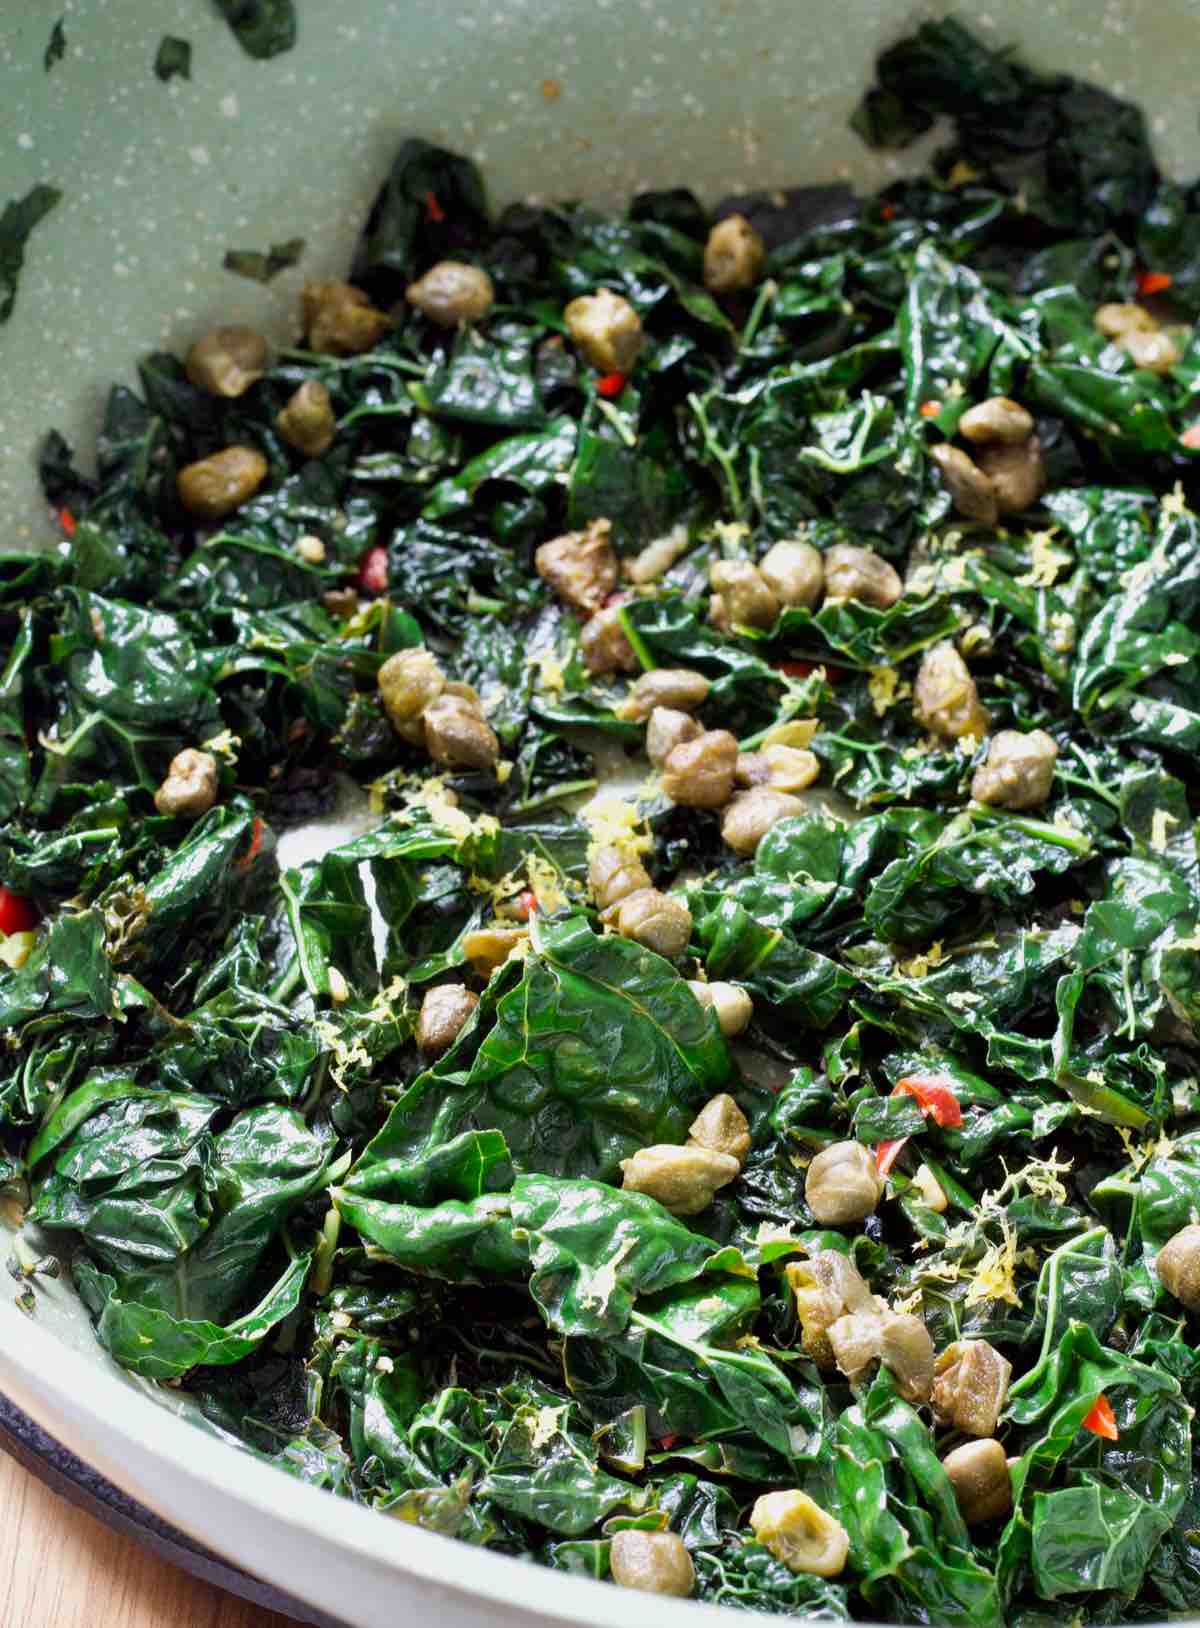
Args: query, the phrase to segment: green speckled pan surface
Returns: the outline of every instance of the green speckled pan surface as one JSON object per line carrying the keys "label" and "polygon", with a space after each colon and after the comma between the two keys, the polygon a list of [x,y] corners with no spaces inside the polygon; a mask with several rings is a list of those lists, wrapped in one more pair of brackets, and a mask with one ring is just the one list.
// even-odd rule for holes
{"label": "green speckled pan surface", "polygon": [[[248,59],[207,0],[0,0],[0,203],[45,180],[63,187],[64,201],[33,236],[15,314],[0,334],[0,510],[6,518],[1,547],[28,543],[46,524],[32,476],[32,449],[50,423],[87,449],[102,389],[147,348],[180,345],[214,319],[252,321],[280,338],[289,332],[296,290],[304,277],[344,270],[349,243],[399,138],[415,132],[468,152],[484,165],[497,202],[528,193],[620,200],[639,184],[686,182],[710,197],[749,186],[849,178],[876,183],[896,161],[870,156],[844,124],[877,48],[928,8],[860,0],[462,0],[303,0],[296,49],[265,63]],[[1105,80],[1146,103],[1165,159],[1183,172],[1199,168],[1193,76],[1179,73],[1181,42],[1194,40],[1200,7],[1195,0],[996,0],[963,14],[1036,60]],[[304,261],[265,289],[222,271],[226,247],[260,248],[298,234],[309,240]],[[169,32],[193,43],[192,79],[161,84],[151,69],[160,38]],[[47,75],[41,59],[53,24],[65,9],[66,55]],[[543,95],[543,80],[562,87],[555,100]]]}
{"label": "green speckled pan surface", "polygon": [[[495,203],[534,193],[619,201],[640,185],[689,184],[710,198],[755,186],[847,179],[875,185],[900,164],[868,154],[845,127],[878,48],[938,7],[849,0],[299,0],[300,38],[294,51],[265,63],[247,58],[207,0],[0,0],[0,205],[42,181],[61,186],[65,199],[33,235],[13,318],[0,331],[0,549],[53,536],[33,475],[34,449],[51,424],[88,453],[102,393],[146,349],[182,346],[215,320],[252,322],[280,340],[292,333],[296,292],[304,278],[343,272],[354,235],[400,138],[416,133],[467,152],[484,164]],[[45,1292],[36,1325],[0,1296],[0,1386],[49,1431],[135,1497],[238,1563],[360,1628],[436,1622],[439,1628],[628,1627],[651,1621],[648,1608],[607,1588],[522,1565],[390,1522],[290,1480],[189,1424],[104,1359],[64,1281]],[[1165,165],[1190,178],[1200,167],[1194,75],[1186,71],[1200,21],[1200,0],[987,0],[963,16],[1045,68],[1068,67],[1143,102]],[[226,248],[260,248],[297,235],[308,239],[302,263],[263,289],[221,269]],[[760,1621],[668,1599],[653,1601],[654,1628]],[[192,41],[192,80],[160,84],[151,67],[162,35]],[[52,26],[65,9],[66,55],[47,75],[42,58]],[[311,828],[303,840],[321,846],[330,835]]]}

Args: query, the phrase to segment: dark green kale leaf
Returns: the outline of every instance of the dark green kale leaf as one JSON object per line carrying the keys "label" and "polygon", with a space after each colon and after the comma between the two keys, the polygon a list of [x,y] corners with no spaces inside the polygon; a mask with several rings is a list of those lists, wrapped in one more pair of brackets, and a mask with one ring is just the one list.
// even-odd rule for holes
{"label": "dark green kale leaf", "polygon": [[461,258],[485,244],[489,231],[489,214],[483,183],[475,164],[417,137],[402,143],[387,178],[370,211],[351,267],[351,280],[367,289],[376,299],[388,303],[427,265],[441,258]]}
{"label": "dark green kale leaf", "polygon": [[[999,1550],[998,1576],[1007,1595],[1030,1577],[1042,1599],[1113,1589],[1126,1598],[1136,1595],[1149,1561],[1187,1496],[1191,1462],[1190,1411],[1173,1376],[1101,1346],[1091,1327],[1076,1321],[1055,1339],[1050,1323],[1039,1363],[1011,1387],[1009,1413],[1027,1442],[1012,1476],[1018,1516],[1006,1527]],[[1101,1393],[1109,1400],[1117,1419],[1118,1443],[1079,1429]]]}
{"label": "dark green kale leaf", "polygon": [[516,973],[509,966],[490,983],[477,1021],[438,1063],[418,1076],[399,1098],[385,1126],[363,1154],[366,1165],[396,1157],[412,1158],[468,1125],[500,1129],[518,1170],[585,1179],[613,1179],[620,1161],[644,1145],[681,1138],[701,1105],[727,1082],[733,1065],[711,1012],[700,1006],[674,967],[652,952],[619,937],[597,937],[583,915],[534,924],[533,950]]}

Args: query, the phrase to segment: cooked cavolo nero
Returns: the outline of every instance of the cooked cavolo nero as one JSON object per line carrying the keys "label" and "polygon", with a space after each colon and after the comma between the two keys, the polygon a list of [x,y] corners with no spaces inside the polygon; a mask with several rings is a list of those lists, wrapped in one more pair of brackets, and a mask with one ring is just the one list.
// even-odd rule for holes
{"label": "cooked cavolo nero", "polygon": [[[126,1368],[183,1393],[212,1429],[298,1478],[435,1532],[629,1588],[808,1618],[1023,1627],[1159,1619],[1200,1609],[1200,1496],[1191,1438],[1200,1389],[1200,865],[1197,851],[1200,553],[1200,215],[1197,196],[1158,174],[1138,111],[1093,86],[1034,72],[945,21],[888,50],[854,124],[875,145],[900,145],[946,114],[955,132],[930,173],[858,202],[836,187],[737,199],[710,216],[687,191],[641,194],[615,218],[575,205],[489,210],[472,164],[417,140],[402,147],[346,276],[306,287],[294,348],[224,325],[111,392],[93,479],[51,434],[40,467],[63,536],[55,549],[0,558],[0,875],[3,1181],[28,1220],[13,1268],[33,1316],[51,1251],[66,1254],[103,1346]],[[351,824],[324,856],[300,862],[282,834],[336,808]]]}

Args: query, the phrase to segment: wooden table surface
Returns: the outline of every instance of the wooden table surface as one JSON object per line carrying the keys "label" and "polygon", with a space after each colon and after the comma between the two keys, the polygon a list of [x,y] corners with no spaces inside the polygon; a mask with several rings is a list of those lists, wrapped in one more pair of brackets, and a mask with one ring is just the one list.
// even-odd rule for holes
{"label": "wooden table surface", "polygon": [[239,1600],[191,1577],[109,1529],[50,1490],[8,1456],[0,1452],[0,1624],[17,1628],[295,1628],[291,1620]]}

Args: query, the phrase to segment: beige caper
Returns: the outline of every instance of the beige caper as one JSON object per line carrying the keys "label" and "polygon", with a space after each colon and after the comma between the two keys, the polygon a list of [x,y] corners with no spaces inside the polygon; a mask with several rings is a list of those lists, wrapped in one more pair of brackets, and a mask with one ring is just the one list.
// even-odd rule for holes
{"label": "beige caper", "polygon": [[589,672],[596,675],[617,672],[636,672],[639,666],[638,658],[624,630],[620,617],[620,605],[607,605],[589,617],[580,631],[580,650],[585,665]]}
{"label": "beige caper", "polygon": [[932,1339],[923,1320],[912,1313],[888,1313],[883,1317],[879,1353],[882,1362],[892,1373],[903,1398],[913,1404],[923,1404],[929,1400],[933,1385],[935,1356]]}
{"label": "beige caper", "polygon": [[770,778],[770,767],[761,752],[743,752],[739,754],[735,777],[736,783],[741,788],[767,785]]}
{"label": "beige caper", "polygon": [[704,702],[711,687],[710,681],[702,674],[694,670],[681,668],[659,668],[643,674],[635,683],[626,698],[615,710],[617,716],[625,720],[640,721],[648,719],[657,706],[685,712],[692,712]]}
{"label": "beige caper", "polygon": [[423,743],[424,733],[417,723],[425,708],[441,695],[446,685],[445,675],[435,657],[425,648],[412,648],[396,652],[385,660],[377,673],[377,684],[384,710],[395,729],[414,744]]}
{"label": "beige caper", "polygon": [[1025,733],[1013,730],[1001,730],[990,739],[987,759],[973,774],[971,795],[979,802],[1018,811],[1040,806],[1050,796],[1058,750],[1053,738],[1043,730],[1038,729]]}
{"label": "beige caper", "polygon": [[764,778],[758,783],[785,793],[798,792],[811,786],[820,776],[820,761],[809,749],[768,742],[757,755],[763,766]]}
{"label": "beige caper", "polygon": [[762,785],[736,794],[729,803],[722,818],[721,833],[723,842],[741,857],[749,857],[754,853],[765,835],[780,820],[805,813],[805,804],[796,796]]}
{"label": "beige caper", "polygon": [[308,282],[300,292],[302,321],[309,348],[316,352],[341,356],[355,355],[371,350],[394,324],[389,316],[373,307],[367,293],[343,280],[330,279]]}
{"label": "beige caper", "polygon": [[802,1332],[802,1348],[821,1367],[832,1367],[836,1359],[830,1335],[833,1325],[849,1314],[864,1314],[878,1320],[882,1303],[878,1301],[848,1256],[836,1250],[818,1251],[806,1261],[789,1263],[784,1273],[794,1295]]}
{"label": "beige caper", "polygon": [[322,604],[331,616],[343,620],[355,615],[358,609],[358,594],[353,588],[339,588],[328,590],[321,595]]}
{"label": "beige caper", "polygon": [[1022,513],[1033,505],[1045,490],[1046,474],[1038,436],[1031,436],[1017,444],[991,444],[980,448],[977,455],[979,466],[991,483],[999,514],[1005,515]]}
{"label": "beige caper", "polygon": [[474,1012],[478,1004],[479,997],[461,985],[444,984],[434,986],[427,991],[422,1002],[415,1033],[416,1044],[427,1057],[434,1058],[441,1055],[448,1049]]}
{"label": "beige caper", "polygon": [[792,1571],[826,1577],[838,1576],[844,1568],[849,1552],[849,1537],[843,1525],[800,1490],[786,1489],[758,1496],[751,1512],[750,1524],[756,1538]]}
{"label": "beige caper", "polygon": [[1136,367],[1160,375],[1168,374],[1179,362],[1181,353],[1169,334],[1160,332],[1147,332],[1135,329],[1125,332],[1117,342],[1120,348],[1128,354]]}
{"label": "beige caper", "polygon": [[212,330],[192,345],[185,359],[185,371],[190,382],[197,388],[215,396],[230,399],[240,397],[262,376],[267,357],[267,342],[255,329],[239,325],[226,325]]}
{"label": "beige caper", "polygon": [[445,767],[460,769],[482,769],[494,766],[500,754],[498,737],[487,723],[477,701],[468,700],[461,695],[444,693],[425,706],[421,716],[426,750],[434,762]]}
{"label": "beige caper", "polygon": [[677,709],[658,706],[652,712],[648,721],[645,742],[646,755],[655,766],[663,765],[675,747],[697,738],[704,731],[700,721]]}
{"label": "beige caper", "polygon": [[324,563],[327,555],[326,547],[322,539],[314,534],[308,533],[297,538],[294,545],[298,557],[306,564],[316,566]]}
{"label": "beige caper", "polygon": [[987,734],[991,720],[979,700],[976,685],[964,660],[952,643],[946,639],[931,647],[923,657],[914,687],[913,712],[917,721],[936,735],[954,739],[969,735],[981,740]]}
{"label": "beige caper", "polygon": [[676,959],[686,948],[691,936],[692,920],[690,912],[681,901],[652,887],[644,887],[626,896],[617,906],[616,927],[620,934],[669,959]]}
{"label": "beige caper", "polygon": [[723,1034],[729,1037],[739,1034],[747,1027],[753,1015],[753,1002],[748,992],[739,985],[719,980],[712,982],[689,981],[689,986],[700,1003],[712,1009]]}
{"label": "beige caper", "polygon": [[159,814],[195,820],[213,807],[216,801],[219,782],[218,765],[215,757],[210,752],[189,748],[177,753],[170,763],[167,775],[153,796]]}
{"label": "beige caper", "polygon": [[964,1520],[969,1526],[1005,1517],[1012,1509],[1012,1490],[1011,1473],[1004,1448],[993,1436],[965,1443],[949,1452],[942,1461]]}
{"label": "beige caper", "polygon": [[267,476],[269,467],[266,458],[256,449],[240,445],[233,445],[186,466],[179,471],[176,484],[180,502],[187,511],[198,518],[211,521],[222,520],[251,498]]}
{"label": "beige caper", "polygon": [[606,519],[593,520],[584,531],[566,533],[539,546],[534,557],[535,570],[568,605],[587,616],[597,612],[616,587],[618,580],[618,561],[610,543],[611,523]]}
{"label": "beige caper", "polygon": [[651,887],[651,878],[639,858],[615,846],[602,845],[590,855],[588,876],[589,884],[598,908],[602,911],[609,909],[634,892]]}
{"label": "beige caper", "polygon": [[993,526],[997,523],[999,512],[996,490],[990,477],[971,457],[960,449],[943,442],[930,448],[929,455],[938,468],[956,511],[966,519]]}
{"label": "beige caper", "polygon": [[1011,1365],[987,1340],[955,1341],[939,1354],[935,1362],[932,1400],[934,1412],[940,1423],[950,1425],[972,1436],[988,1437],[994,1434],[999,1415],[1007,1396]]}
{"label": "beige caper", "polygon": [[820,601],[825,581],[825,564],[821,552],[811,544],[801,539],[787,539],[774,543],[758,563],[760,573],[783,606],[811,608]]}
{"label": "beige caper", "polygon": [[1189,1311],[1200,1311],[1200,1225],[1193,1222],[1174,1234],[1157,1254],[1154,1269],[1162,1286]]}
{"label": "beige caper", "polygon": [[716,1192],[740,1175],[741,1166],[736,1158],[700,1145],[659,1144],[640,1149],[631,1157],[620,1161],[624,1189],[646,1194],[675,1215],[695,1215],[710,1207]]}
{"label": "beige caper", "polygon": [[690,541],[686,526],[680,524],[663,536],[653,540],[634,556],[626,561],[624,567],[626,576],[636,584],[643,585],[656,581],[664,575],[681,555],[689,549]]}
{"label": "beige caper", "polygon": [[743,1163],[751,1145],[751,1135],[748,1121],[733,1097],[726,1092],[711,1098],[689,1128],[689,1142],[729,1156]]}
{"label": "beige caper", "polygon": [[1007,396],[995,396],[967,410],[959,421],[958,430],[963,437],[973,443],[1021,444],[1033,434],[1034,420],[1024,407]]}
{"label": "beige caper", "polygon": [[610,1544],[609,1566],[614,1582],[623,1587],[683,1598],[689,1597],[694,1590],[695,1576],[693,1562],[681,1538],[673,1532],[654,1532],[625,1529],[614,1533]]}
{"label": "beige caper", "polygon": [[464,958],[479,976],[486,979],[498,968],[503,965],[520,946],[528,943],[528,932],[523,930],[498,927],[474,929],[465,934],[460,944]]}
{"label": "beige caper", "polygon": [[874,550],[851,544],[835,544],[824,554],[824,580],[826,596],[837,599],[854,600],[879,609],[888,609],[903,596],[903,584],[894,567]]}
{"label": "beige caper", "polygon": [[644,343],[642,324],[635,309],[625,298],[605,288],[593,294],[577,297],[568,303],[563,314],[568,333],[589,364],[602,374],[631,372]]}
{"label": "beige caper", "polygon": [[710,620],[723,631],[739,625],[767,630],[774,625],[779,613],[779,600],[757,566],[745,560],[722,560],[713,564],[709,574],[713,595],[710,607]]}
{"label": "beige caper", "polygon": [[485,318],[491,309],[495,298],[492,280],[482,268],[467,263],[445,260],[435,264],[419,279],[408,286],[405,297],[430,321],[441,327],[454,327],[461,323],[474,324]]}
{"label": "beige caper", "polygon": [[309,379],[298,387],[275,419],[276,426],[285,441],[306,457],[314,458],[323,454],[334,441],[336,430],[336,420],[329,391],[319,380]]}
{"label": "beige caper", "polygon": [[852,1383],[856,1382],[880,1356],[883,1326],[880,1316],[874,1312],[861,1312],[842,1315],[828,1328],[827,1335],[837,1369]]}
{"label": "beige caper", "polygon": [[723,807],[733,794],[738,752],[737,738],[727,730],[709,730],[674,748],[665,760],[662,771],[662,791],[671,801],[682,806],[709,809]]}
{"label": "beige caper", "polygon": [[733,213],[711,228],[706,242],[703,259],[703,277],[706,287],[714,293],[725,294],[749,289],[759,280],[766,257],[766,247],[760,235],[741,214]]}
{"label": "beige caper", "polygon": [[862,1220],[873,1213],[884,1190],[884,1182],[878,1171],[875,1158],[867,1148],[855,1141],[841,1141],[826,1147],[814,1157],[806,1172],[805,1199],[816,1220],[823,1225],[844,1225]]}
{"label": "beige caper", "polygon": [[1094,324],[1100,333],[1110,338],[1118,339],[1128,333],[1135,332],[1153,333],[1159,331],[1159,323],[1149,311],[1134,303],[1114,303],[1101,304],[1094,313]]}

